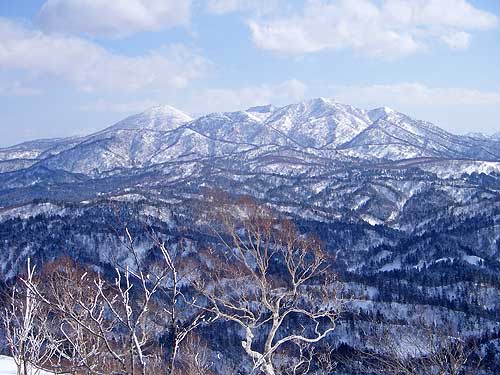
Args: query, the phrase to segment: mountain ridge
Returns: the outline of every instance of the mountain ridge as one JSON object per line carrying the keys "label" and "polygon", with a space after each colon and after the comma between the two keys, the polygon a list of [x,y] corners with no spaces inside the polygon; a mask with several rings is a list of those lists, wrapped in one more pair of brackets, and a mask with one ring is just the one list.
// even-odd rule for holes
{"label": "mountain ridge", "polygon": [[166,162],[185,161],[230,156],[261,149],[263,153],[270,148],[277,150],[291,148],[334,160],[343,159],[364,160],[369,162],[392,161],[420,158],[438,158],[443,159],[500,162],[500,141],[493,138],[454,135],[428,122],[417,120],[387,107],[366,110],[325,98],[317,98],[280,107],[269,105],[259,106],[233,112],[215,112],[196,118],[168,105],[153,107],[145,111],[128,117],[102,130],[87,136],[38,140],[0,149],[0,172],[10,172],[38,165],[52,169],[85,174],[93,176],[120,168],[142,168]]}

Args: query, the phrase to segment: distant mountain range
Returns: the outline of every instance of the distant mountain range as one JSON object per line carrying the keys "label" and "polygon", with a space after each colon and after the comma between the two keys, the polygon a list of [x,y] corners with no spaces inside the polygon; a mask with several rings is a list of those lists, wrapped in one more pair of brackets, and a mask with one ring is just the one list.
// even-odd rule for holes
{"label": "distant mountain range", "polygon": [[[131,116],[102,131],[87,136],[30,141],[11,147],[0,149],[0,172],[8,172],[41,167],[96,177],[102,174],[118,173],[124,169],[143,168],[174,162],[191,162],[233,156],[241,158],[277,154],[291,150],[334,162],[340,161],[380,163],[420,159],[438,161],[460,160],[495,163],[487,165],[489,169],[500,169],[500,137],[475,134],[462,136],[451,134],[428,122],[413,119],[401,113],[385,107],[372,110],[364,110],[323,98],[319,98],[278,108],[271,105],[251,108],[235,112],[210,114],[194,119],[181,111],[169,106],[154,107],[142,113]],[[484,169],[484,163],[464,163],[470,173],[476,165],[479,170]]]}

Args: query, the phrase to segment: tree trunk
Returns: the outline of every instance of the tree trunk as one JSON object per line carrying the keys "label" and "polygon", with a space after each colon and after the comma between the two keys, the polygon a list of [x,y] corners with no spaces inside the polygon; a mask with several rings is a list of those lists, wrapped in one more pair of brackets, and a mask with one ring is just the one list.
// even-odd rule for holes
{"label": "tree trunk", "polygon": [[[135,375],[135,362],[133,346],[133,341],[132,343],[131,341],[129,350],[130,360],[129,358],[130,364],[130,375]],[[132,342],[132,339],[131,340]]]}
{"label": "tree trunk", "polygon": [[175,370],[175,362],[177,354],[179,344],[177,338],[178,333],[177,332],[177,326],[175,322],[173,325],[172,331],[173,330],[172,334],[171,343],[171,351],[167,365],[168,375],[173,375]]}
{"label": "tree trunk", "polygon": [[274,367],[271,361],[270,360],[266,360],[262,367],[261,367],[263,372],[267,375],[276,375],[275,372]]}

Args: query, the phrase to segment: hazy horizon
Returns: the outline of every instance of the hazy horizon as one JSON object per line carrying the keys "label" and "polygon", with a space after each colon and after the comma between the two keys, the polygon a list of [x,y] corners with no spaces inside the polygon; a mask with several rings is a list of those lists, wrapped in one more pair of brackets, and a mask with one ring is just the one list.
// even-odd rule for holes
{"label": "hazy horizon", "polygon": [[[83,130],[79,133],[65,134],[56,135],[48,137],[34,138],[28,138],[12,144],[3,144],[0,140],[0,148],[9,147],[31,141],[58,138],[67,138],[85,136],[101,131],[131,116],[145,112],[150,109],[157,107],[170,106],[170,104],[160,104],[148,107],[138,111],[132,112],[128,115],[123,114],[111,123],[104,124],[88,129],[85,133]],[[471,131],[471,132],[454,133],[453,130],[449,130],[437,123],[433,124],[437,126],[449,131],[453,134],[457,134],[480,133],[486,136],[496,134],[496,132],[487,133],[478,131],[478,132]],[[189,115],[195,119],[217,111],[210,112],[210,111],[202,113],[193,113],[174,107],[175,108]],[[413,116],[409,113],[404,113],[396,108],[388,107],[391,109],[409,115],[415,119],[432,122],[426,119],[420,118]],[[281,106],[270,103],[264,103],[253,107],[273,105],[280,109]],[[341,102],[333,98],[325,98],[341,104],[348,105],[352,105],[349,103]],[[300,101],[301,102],[305,102],[316,99],[326,97],[316,97],[314,98],[306,98]],[[373,107],[369,108],[361,107],[356,108],[367,110],[367,111],[376,109],[382,107]],[[233,109],[236,111],[245,110],[252,107],[246,107],[244,108]],[[283,105],[295,104],[299,102],[293,102],[295,103],[287,103]],[[389,106],[381,106],[385,108]],[[120,116],[120,114],[116,115]]]}

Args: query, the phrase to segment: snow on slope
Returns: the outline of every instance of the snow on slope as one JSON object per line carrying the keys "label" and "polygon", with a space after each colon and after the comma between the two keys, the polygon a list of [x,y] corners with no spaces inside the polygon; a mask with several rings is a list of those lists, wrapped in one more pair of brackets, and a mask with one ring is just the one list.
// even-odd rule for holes
{"label": "snow on slope", "polygon": [[423,164],[419,167],[426,171],[435,173],[440,178],[457,178],[464,174],[473,174],[471,173],[486,174],[500,173],[500,162],[477,161],[455,160],[450,160],[448,161],[439,161]]}
{"label": "snow on slope", "polygon": [[[500,162],[500,141],[492,137],[460,136],[449,133],[430,123],[413,119],[387,107],[377,108],[369,111],[338,103],[330,99],[319,98],[278,108],[271,105],[251,108],[241,111],[226,113],[214,113],[195,119],[171,106],[159,106],[129,117],[108,128],[87,137],[36,141],[0,150],[0,173],[39,165],[53,170],[57,169],[94,176],[104,172],[118,171],[122,168],[144,168],[158,163],[188,161],[233,155],[260,150],[263,155],[270,148],[286,150],[292,149],[335,161],[352,157],[369,161],[386,160],[393,161],[417,158],[430,158]],[[22,158],[38,158],[26,161]]]}
{"label": "snow on slope", "polygon": [[57,214],[62,216],[65,212],[64,208],[63,208],[51,203],[43,203],[37,204],[34,203],[26,205],[17,207],[13,207],[8,209],[0,209],[0,222],[10,219],[15,218],[25,219],[37,216],[38,215],[52,215]]}
{"label": "snow on slope", "polygon": [[[0,375],[17,375],[17,369],[16,365],[14,361],[11,357],[4,356],[0,356]],[[33,371],[33,375],[49,375],[54,374],[44,371],[37,370]]]}
{"label": "snow on slope", "polygon": [[147,129],[155,131],[171,131],[188,122],[193,120],[189,115],[175,108],[168,105],[160,106],[153,107],[141,113],[129,117],[102,131],[103,133],[121,129]]}
{"label": "snow on slope", "polygon": [[312,147],[317,148],[337,146],[351,139],[369,126],[371,122],[367,112],[350,106],[337,103],[332,100],[323,98],[319,98],[308,101],[283,107],[275,112],[266,120],[265,124],[279,132],[303,147]]}
{"label": "snow on slope", "polygon": [[82,139],[79,137],[70,137],[68,138],[63,138],[43,139],[25,142],[17,145],[1,149],[0,150],[0,161],[7,161],[19,159],[25,160],[40,159],[59,152],[72,146],[79,143]]}
{"label": "snow on slope", "polygon": [[104,130],[87,137],[78,145],[55,156],[42,161],[42,165],[55,169],[61,169],[79,173],[94,174],[118,168],[142,167],[148,165],[150,160],[159,152],[164,145],[169,143],[169,136],[183,125],[192,120],[190,116],[170,106],[161,106],[152,108],[140,114],[131,116]]}
{"label": "snow on slope", "polygon": [[374,121],[368,128],[341,147],[353,156],[362,157],[367,155],[383,159],[397,160],[421,157],[434,157],[454,159],[500,160],[500,143],[493,140],[454,135],[430,123],[412,119],[405,115],[392,110],[379,111],[381,110],[370,111],[377,114],[373,117]]}

